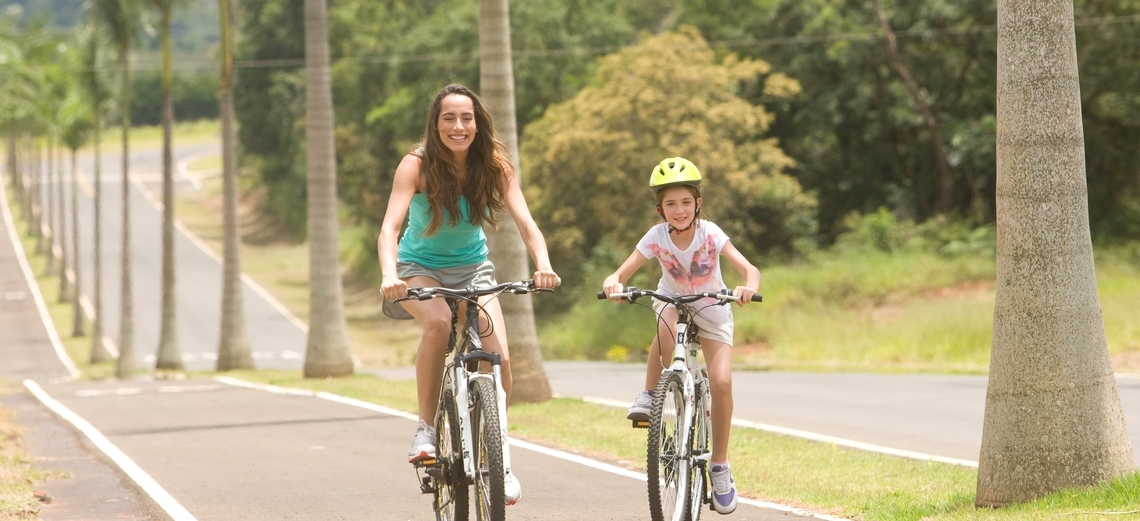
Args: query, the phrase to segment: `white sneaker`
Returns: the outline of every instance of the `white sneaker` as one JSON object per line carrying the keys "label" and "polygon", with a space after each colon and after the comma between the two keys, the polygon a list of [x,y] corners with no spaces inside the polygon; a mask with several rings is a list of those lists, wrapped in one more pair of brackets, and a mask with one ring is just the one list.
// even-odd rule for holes
{"label": "white sneaker", "polygon": [[436,458],[436,435],[435,428],[429,425],[421,419],[414,434],[412,446],[408,454],[410,464],[421,460]]}
{"label": "white sneaker", "polygon": [[518,502],[522,497],[521,486],[519,482],[512,472],[508,471],[505,475],[504,486],[506,505],[512,505]]}
{"label": "white sneaker", "polygon": [[627,415],[627,419],[632,420],[639,420],[648,421],[652,406],[653,396],[652,391],[644,390],[637,395],[633,404],[630,408]]}
{"label": "white sneaker", "polygon": [[730,466],[726,463],[722,464],[714,464],[710,466],[710,471],[713,487],[713,492],[712,496],[714,509],[720,514],[730,514],[736,509],[737,503],[737,493]]}

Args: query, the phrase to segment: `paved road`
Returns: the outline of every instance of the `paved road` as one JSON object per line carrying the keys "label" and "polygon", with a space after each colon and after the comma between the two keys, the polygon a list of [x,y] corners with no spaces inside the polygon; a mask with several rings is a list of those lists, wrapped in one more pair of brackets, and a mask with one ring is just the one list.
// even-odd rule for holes
{"label": "paved road", "polygon": [[[131,152],[131,178],[133,182],[130,190],[133,302],[135,325],[135,350],[140,367],[153,367],[160,333],[162,254],[161,226],[162,218],[160,207],[153,200],[161,201],[161,149],[145,149]],[[177,327],[184,364],[188,370],[213,370],[215,362],[220,331],[221,266],[216,254],[207,251],[183,230],[177,230],[175,247],[177,278]],[[276,303],[262,294],[254,284],[246,282],[243,293],[244,307],[252,350],[257,368],[300,369],[306,342],[306,334]],[[105,336],[114,344],[119,343],[122,241],[121,153],[104,153],[101,158],[102,210],[102,287]],[[82,178],[79,202],[83,292],[90,302],[94,294],[94,243],[93,238],[94,154],[82,154],[78,166]],[[218,154],[219,144],[212,142],[178,147],[173,158],[176,164],[207,154]],[[176,191],[195,190],[196,178],[176,175]],[[65,210],[70,211],[70,183],[64,183]],[[73,232],[68,221],[68,237]]]}
{"label": "paved road", "polygon": [[[0,306],[0,380],[11,388],[22,382],[59,416],[50,415],[26,393],[3,395],[3,404],[20,412],[21,422],[29,429],[30,449],[44,467],[72,473],[73,478],[49,481],[41,487],[56,500],[44,507],[41,519],[197,519],[201,520],[366,519],[429,519],[429,498],[420,494],[415,473],[403,458],[414,423],[409,415],[300,395],[283,394],[207,380],[138,380],[93,382],[68,380],[72,372],[58,354],[49,328],[41,320],[35,294],[18,265],[19,255],[6,231],[0,237]],[[524,500],[507,511],[510,520],[638,519],[645,516],[646,484],[628,472],[522,443],[512,449],[513,466],[524,486]],[[157,331],[142,324],[157,323],[159,268],[157,230],[158,214],[136,187],[132,190],[133,218],[140,231],[132,238],[136,251],[135,299],[140,361],[154,352],[149,339],[157,340]],[[266,317],[247,311],[257,295],[246,293],[247,316],[255,349],[284,333],[304,337],[284,316]],[[216,307],[218,296],[193,276],[180,276],[180,312]],[[108,254],[105,302],[110,336],[114,338],[118,261]],[[733,519],[765,521],[803,517],[787,511],[742,503]],[[216,338],[179,323],[185,353],[213,351]],[[220,273],[220,266],[208,267],[208,255],[196,261],[179,261],[179,270],[200,264],[199,279]],[[206,357],[186,358],[189,366],[210,366]],[[118,237],[114,219],[107,219],[106,237]],[[111,190],[107,190],[108,215],[117,215]],[[178,255],[198,255],[181,241]],[[105,172],[117,167],[117,160],[105,159]],[[196,281],[183,290],[187,279]]]}

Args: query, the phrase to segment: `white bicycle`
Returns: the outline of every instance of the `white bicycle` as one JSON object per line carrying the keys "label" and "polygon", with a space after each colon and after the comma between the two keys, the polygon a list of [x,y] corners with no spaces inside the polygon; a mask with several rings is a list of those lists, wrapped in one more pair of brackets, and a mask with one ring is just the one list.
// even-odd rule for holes
{"label": "white bicycle", "polygon": [[[479,298],[486,295],[521,294],[553,291],[536,287],[530,279],[484,287],[458,290],[438,287],[408,288],[408,296],[394,300],[446,298],[452,313],[452,331],[446,351],[454,356],[446,363],[435,423],[437,438],[436,458],[414,462],[418,474],[421,468],[427,475],[420,477],[421,492],[433,495],[433,507],[437,521],[466,521],[469,514],[469,487],[474,484],[476,519],[480,521],[503,521],[505,517],[504,475],[510,464],[507,435],[506,396],[502,386],[500,354],[483,351],[478,324]],[[464,327],[458,328],[461,302],[466,302]],[[490,373],[480,367],[490,367]]]}
{"label": "white bicycle", "polygon": [[[646,419],[632,419],[634,428],[648,428],[647,460],[648,494],[652,521],[699,521],[703,503],[712,506],[708,464],[711,454],[711,399],[707,371],[698,364],[697,356],[700,346],[693,317],[700,309],[693,310],[688,306],[708,297],[718,301],[712,305],[723,305],[739,300],[727,290],[687,295],[670,296],[630,287],[623,292],[610,294],[633,304],[641,297],[652,297],[677,308],[676,337],[672,364],[661,372],[655,387],[651,411]],[[757,294],[752,297],[753,302],[762,301],[762,296]],[[598,299],[607,299],[604,293],[598,292]]]}

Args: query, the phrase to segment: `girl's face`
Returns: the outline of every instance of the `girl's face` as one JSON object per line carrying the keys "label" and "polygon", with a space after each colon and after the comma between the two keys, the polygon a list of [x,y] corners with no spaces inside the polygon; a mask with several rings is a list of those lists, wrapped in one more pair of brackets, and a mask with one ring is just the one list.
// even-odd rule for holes
{"label": "girl's face", "polygon": [[441,102],[441,109],[437,125],[440,139],[446,147],[455,152],[466,152],[471,145],[477,132],[473,102],[469,97],[459,94],[452,94],[445,97]]}
{"label": "girl's face", "polygon": [[660,210],[663,218],[675,228],[684,229],[691,224],[701,203],[701,199],[695,196],[686,186],[675,186],[663,189],[660,205]]}

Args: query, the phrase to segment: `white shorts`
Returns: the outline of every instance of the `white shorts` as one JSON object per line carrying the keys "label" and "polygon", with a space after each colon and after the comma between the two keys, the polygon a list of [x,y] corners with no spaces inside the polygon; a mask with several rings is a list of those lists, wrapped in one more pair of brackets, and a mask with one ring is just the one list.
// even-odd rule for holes
{"label": "white shorts", "polygon": [[[733,314],[729,304],[723,305],[708,305],[698,302],[685,305],[693,317],[693,322],[698,327],[697,336],[723,343],[729,346],[733,346],[734,327]],[[653,309],[659,316],[665,305],[671,305],[654,298]]]}

